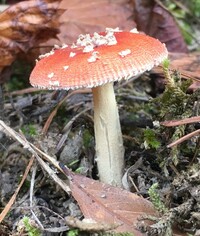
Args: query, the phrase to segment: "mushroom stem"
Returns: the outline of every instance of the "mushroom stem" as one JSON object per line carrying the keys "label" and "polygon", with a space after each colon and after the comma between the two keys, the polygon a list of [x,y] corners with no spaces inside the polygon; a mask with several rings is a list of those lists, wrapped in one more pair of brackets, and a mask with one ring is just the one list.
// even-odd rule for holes
{"label": "mushroom stem", "polygon": [[122,183],[121,181],[123,172],[124,164],[124,150],[121,129],[119,118],[118,109],[115,98],[113,83],[108,83],[104,85],[96,87],[92,89],[93,94],[94,106],[94,125],[96,146],[97,166],[98,166],[99,176],[101,181],[112,185],[121,187]]}

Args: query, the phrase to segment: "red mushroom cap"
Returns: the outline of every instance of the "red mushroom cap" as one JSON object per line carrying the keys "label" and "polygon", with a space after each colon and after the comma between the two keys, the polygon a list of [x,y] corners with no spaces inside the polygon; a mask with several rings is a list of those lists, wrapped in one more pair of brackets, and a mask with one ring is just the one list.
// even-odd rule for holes
{"label": "red mushroom cap", "polygon": [[71,47],[65,47],[53,50],[48,54],[44,55],[42,59],[38,61],[30,76],[30,83],[34,86],[42,88],[55,89],[74,89],[86,87],[89,88],[95,87],[109,82],[118,81],[124,78],[135,76],[153,68],[156,65],[160,64],[167,57],[168,53],[166,47],[158,40],[146,35],[137,33],[108,31],[107,33],[101,34],[96,33],[92,36],[87,35],[85,36],[81,35],[76,44]]}

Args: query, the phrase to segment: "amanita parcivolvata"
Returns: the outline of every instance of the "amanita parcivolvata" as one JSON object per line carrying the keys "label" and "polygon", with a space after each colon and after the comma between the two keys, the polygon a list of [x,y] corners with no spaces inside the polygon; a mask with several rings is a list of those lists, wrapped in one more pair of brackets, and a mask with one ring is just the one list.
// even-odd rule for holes
{"label": "amanita parcivolvata", "polygon": [[95,33],[92,35],[80,35],[76,42],[72,46],[64,45],[61,47],[56,47],[50,52],[41,56],[31,74],[30,79],[31,85],[40,88],[54,90],[64,90],[84,88],[91,88],[93,93],[94,113],[94,125],[96,148],[96,157],[100,180],[103,182],[116,186],[122,186],[122,178],[124,167],[124,149],[118,111],[113,86],[113,82],[139,75],[146,71],[150,70],[155,66],[161,63],[168,55],[166,47],[158,40],[146,35],[138,33],[135,29],[129,32],[124,32],[117,29],[108,29],[101,34]]}

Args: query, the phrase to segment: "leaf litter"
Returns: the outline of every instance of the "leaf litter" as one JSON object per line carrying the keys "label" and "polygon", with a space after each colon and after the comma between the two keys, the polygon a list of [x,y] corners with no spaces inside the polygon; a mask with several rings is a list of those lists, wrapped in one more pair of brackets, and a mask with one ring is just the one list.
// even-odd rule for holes
{"label": "leaf litter", "polygon": [[[107,225],[107,230],[114,229],[116,228],[116,232],[129,232],[136,233],[138,236],[143,234],[136,230],[134,224],[136,224],[138,217],[144,213],[153,215],[156,214],[151,203],[143,198],[122,189],[105,184],[99,182],[83,176],[79,175],[73,173],[62,164],[58,162],[46,154],[30,143],[19,134],[6,125],[1,120],[0,123],[3,132],[15,139],[24,146],[23,147],[33,154],[42,167],[61,188],[68,193],[72,192],[72,196],[76,199],[85,217],[94,220],[100,224],[103,224],[103,228],[94,228],[93,231],[101,231],[106,229],[105,225]],[[70,183],[69,186],[64,183],[41,158],[40,155],[44,155],[42,157],[61,171],[64,171],[68,178]],[[10,209],[13,203],[13,201],[21,187],[23,182],[18,187],[17,191],[0,215],[0,221],[2,221]],[[30,169],[33,159],[31,159],[24,176],[23,181],[27,177],[27,173]],[[80,228],[80,230],[87,230],[84,228]],[[66,221],[70,221],[69,217]]]}

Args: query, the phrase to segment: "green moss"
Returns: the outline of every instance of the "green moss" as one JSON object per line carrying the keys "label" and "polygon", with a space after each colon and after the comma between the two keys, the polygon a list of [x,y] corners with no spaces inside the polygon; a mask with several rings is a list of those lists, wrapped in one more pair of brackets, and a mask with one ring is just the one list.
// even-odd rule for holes
{"label": "green moss", "polygon": [[167,120],[174,119],[178,119],[182,117],[182,114],[186,112],[186,106],[189,96],[190,95],[186,94],[186,91],[191,84],[191,81],[189,80],[185,82],[182,82],[181,77],[177,71],[171,71],[169,68],[169,61],[165,60],[163,64],[163,69],[166,81],[166,86],[165,90],[162,95],[152,101],[152,103],[156,103],[160,105],[160,109],[159,118],[162,119]]}
{"label": "green moss", "polygon": [[83,133],[83,144],[86,149],[91,147],[91,143],[93,139],[93,137],[88,129],[85,129]]}
{"label": "green moss", "polygon": [[29,124],[28,125],[24,125],[21,129],[25,136],[26,135],[33,137],[33,136],[37,135],[37,131],[35,127],[33,126],[35,125]]}
{"label": "green moss", "polygon": [[151,201],[153,204],[156,210],[157,210],[162,213],[164,213],[168,211],[168,210],[165,206],[163,202],[161,201],[160,196],[158,192],[158,183],[154,183],[149,189],[149,191],[148,191]]}
{"label": "green moss", "polygon": [[77,229],[71,229],[71,230],[67,232],[67,236],[76,236],[80,235],[80,231]]}
{"label": "green moss", "polygon": [[29,218],[25,216],[23,219],[23,222],[25,227],[28,234],[28,236],[40,236],[42,235],[39,229],[30,224],[30,220]]}
{"label": "green moss", "polygon": [[[157,104],[160,109],[160,112],[157,108],[158,111],[156,119],[161,120],[173,120],[177,119],[180,120],[184,118],[189,117],[192,115],[193,106],[196,99],[198,95],[192,95],[186,94],[186,92],[191,83],[190,79],[182,83],[181,77],[178,71],[171,71],[169,68],[169,61],[165,61],[163,64],[163,68],[166,81],[166,86],[165,90],[162,95],[152,101],[152,104]],[[170,143],[180,138],[185,134],[185,130],[186,126],[183,125],[172,128],[167,128],[161,127],[165,134],[168,139],[166,141]],[[175,166],[179,163],[180,149],[178,146],[174,146],[173,148],[169,149],[168,159],[167,161],[163,160],[162,162],[162,166],[164,169],[167,165],[171,160]]]}
{"label": "green moss", "polygon": [[158,140],[156,136],[156,134],[154,130],[147,128],[148,129],[144,130],[144,141],[146,146],[150,148],[153,148],[158,149],[161,145],[161,144]]}

